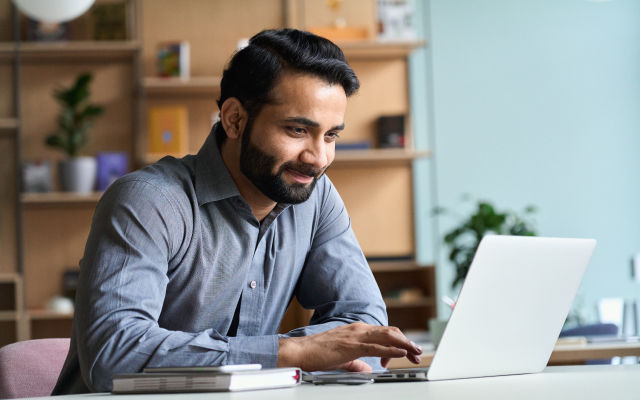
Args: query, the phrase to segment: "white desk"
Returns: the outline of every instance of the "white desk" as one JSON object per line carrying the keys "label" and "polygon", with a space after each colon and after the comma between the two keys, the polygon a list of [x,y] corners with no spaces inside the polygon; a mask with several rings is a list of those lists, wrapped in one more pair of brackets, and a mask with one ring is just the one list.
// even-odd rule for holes
{"label": "white desk", "polygon": [[[191,400],[314,400],[319,399],[342,400],[371,400],[376,399],[395,400],[414,399],[437,400],[504,400],[570,400],[635,399],[640,398],[640,364],[630,365],[600,366],[572,366],[548,367],[543,373],[524,375],[431,382],[393,383],[382,383],[360,386],[349,386],[337,385],[317,386],[305,384],[295,388],[285,389],[228,393],[214,393],[147,395],[118,395],[115,400],[147,400],[160,398],[164,400],[184,399]],[[111,395],[105,394],[82,395],[58,397],[60,399],[88,399],[97,400]]]}

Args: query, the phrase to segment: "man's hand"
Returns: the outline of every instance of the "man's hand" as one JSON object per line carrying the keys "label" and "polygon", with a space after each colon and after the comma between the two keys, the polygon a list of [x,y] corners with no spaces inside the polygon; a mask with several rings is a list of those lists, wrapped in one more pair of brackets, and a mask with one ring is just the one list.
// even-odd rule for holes
{"label": "man's hand", "polygon": [[410,341],[395,327],[372,326],[361,322],[341,326],[328,331],[304,337],[296,337],[279,339],[278,367],[298,367],[305,371],[326,371],[340,369],[354,372],[365,371],[371,371],[371,367],[357,358],[364,357],[381,357],[381,365],[386,368],[391,358],[406,357],[416,365],[420,362],[421,347]]}

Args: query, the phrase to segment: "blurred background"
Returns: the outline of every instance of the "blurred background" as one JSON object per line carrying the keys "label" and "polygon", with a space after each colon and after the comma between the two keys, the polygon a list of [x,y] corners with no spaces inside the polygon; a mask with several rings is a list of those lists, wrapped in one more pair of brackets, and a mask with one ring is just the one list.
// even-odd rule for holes
{"label": "blurred background", "polygon": [[[640,283],[633,274],[640,241],[640,59],[640,3],[633,0],[590,1],[586,0],[192,0],[59,0],[0,0],[0,345],[33,338],[69,337],[78,267],[95,207],[103,191],[118,177],[170,155],[196,154],[217,118],[220,75],[227,60],[261,29],[289,27],[308,30],[337,42],[362,82],[361,92],[348,102],[345,131],[338,143],[336,160],[328,173],[346,203],[357,236],[387,303],[390,322],[421,340],[429,340],[429,320],[447,320],[479,238],[486,234],[511,234],[598,239],[598,243],[565,328],[612,322],[620,334],[637,335]],[[294,303],[282,324],[282,332],[308,323],[310,312]]]}

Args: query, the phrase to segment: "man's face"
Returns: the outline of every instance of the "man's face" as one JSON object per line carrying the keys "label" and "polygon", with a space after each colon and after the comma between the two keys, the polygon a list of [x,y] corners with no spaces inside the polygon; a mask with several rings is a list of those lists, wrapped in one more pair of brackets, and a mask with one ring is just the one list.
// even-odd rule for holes
{"label": "man's face", "polygon": [[267,105],[256,116],[251,118],[243,134],[240,161],[241,172],[266,196],[276,202],[292,204],[302,203],[310,197],[317,181],[324,173],[335,157],[335,140],[344,126],[343,120],[346,107],[346,95],[341,85],[330,85],[320,78],[304,74],[286,74],[274,89],[273,94],[276,103]]}

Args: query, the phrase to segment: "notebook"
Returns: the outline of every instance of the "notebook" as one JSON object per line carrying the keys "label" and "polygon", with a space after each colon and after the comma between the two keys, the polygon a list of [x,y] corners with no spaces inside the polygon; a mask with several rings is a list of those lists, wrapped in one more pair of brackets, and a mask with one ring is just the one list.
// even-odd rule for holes
{"label": "notebook", "polygon": [[208,372],[158,373],[141,373],[113,375],[113,388],[111,393],[116,394],[169,393],[204,392],[231,391],[237,391],[293,387],[300,384],[301,372],[299,368],[275,368],[258,370],[226,373]]}

